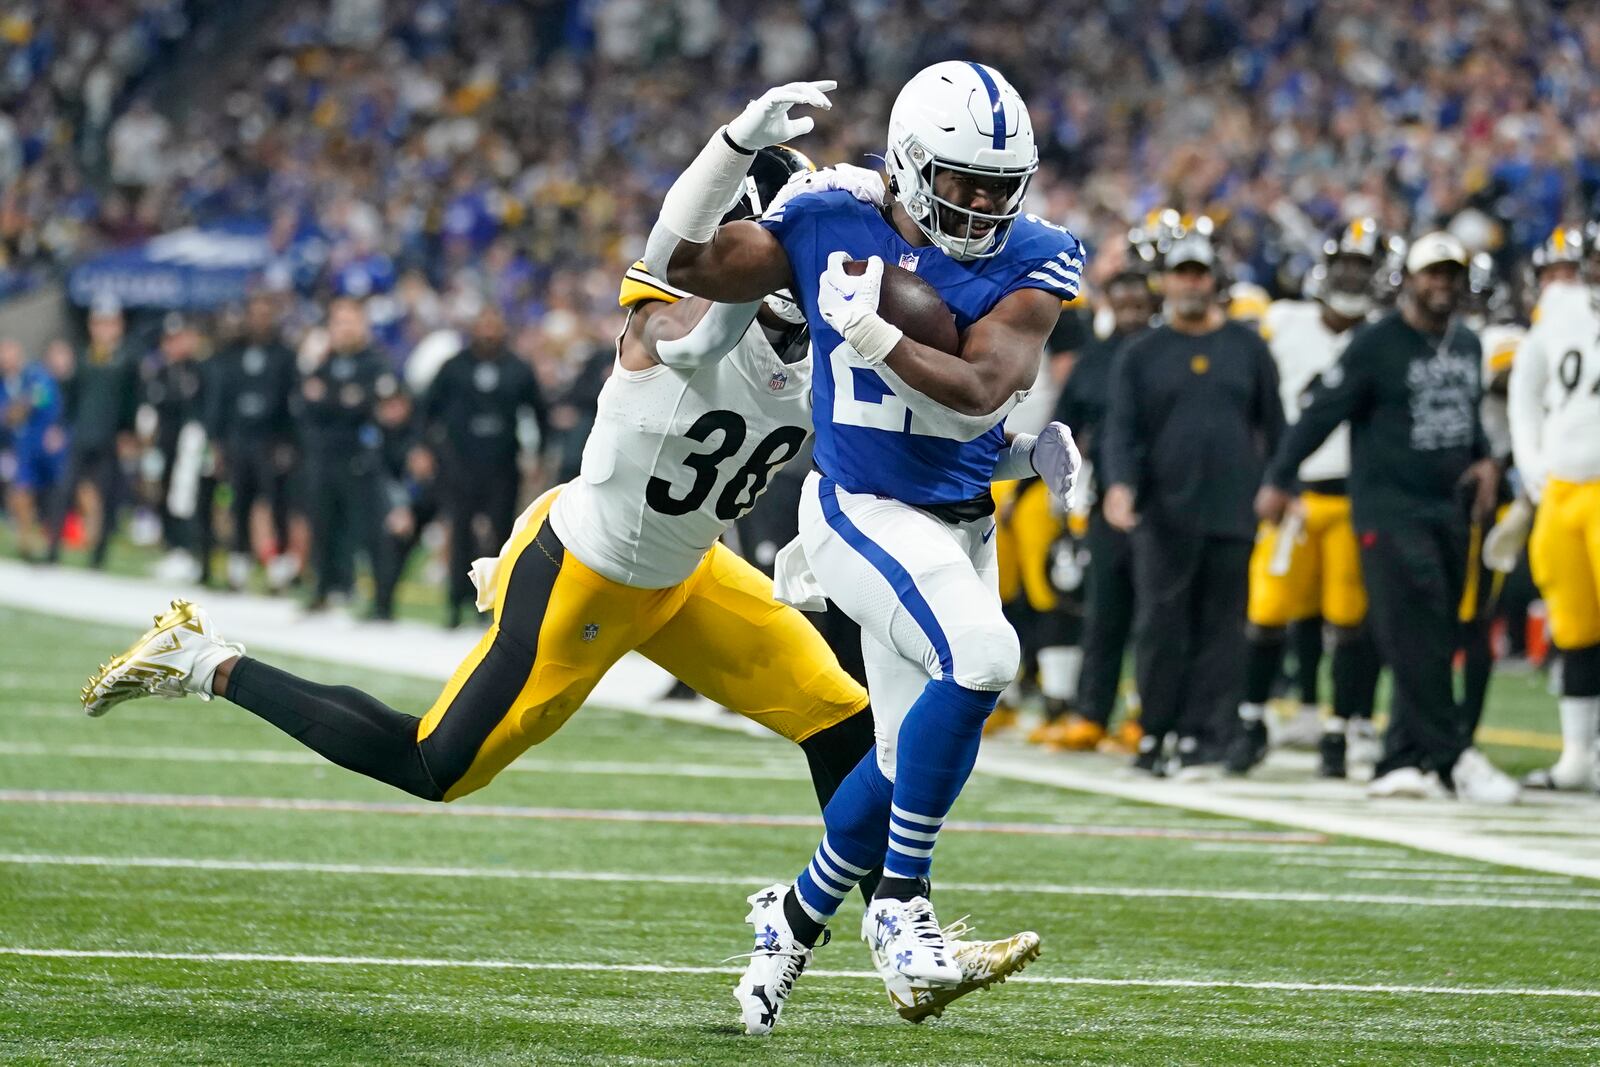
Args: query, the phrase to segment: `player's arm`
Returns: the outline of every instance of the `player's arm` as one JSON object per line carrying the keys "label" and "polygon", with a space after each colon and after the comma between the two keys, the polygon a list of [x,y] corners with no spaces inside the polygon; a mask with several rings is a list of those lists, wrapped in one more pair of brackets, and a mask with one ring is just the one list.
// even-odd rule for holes
{"label": "player's arm", "polygon": [[1060,295],[1036,289],[1020,289],[1006,296],[968,329],[955,355],[916,342],[877,313],[884,265],[880,257],[870,256],[862,274],[845,273],[846,253],[833,252],[819,281],[818,311],[867,365],[885,367],[915,392],[961,416],[982,417],[996,412],[1017,393],[1026,391],[1035,380],[1046,341],[1060,316]]}
{"label": "player's arm", "polygon": [[812,117],[789,118],[789,109],[801,104],[822,109],[832,107],[825,94],[836,87],[835,81],[794,82],[768,90],[726,126],[716,132],[668,192],[647,243],[643,260],[648,271],[695,295],[727,303],[750,302],[789,283],[788,260],[776,238],[751,222],[718,225],[737,194],[757,151],[808,133],[815,125]]}
{"label": "player's arm", "polygon": [[984,415],[997,411],[1016,394],[1030,389],[1037,377],[1044,346],[1060,314],[1060,297],[1039,289],[1024,289],[1011,293],[968,329],[958,354],[952,355],[902,336],[884,361],[909,386],[940,404],[967,415]]}
{"label": "player's arm", "polygon": [[709,365],[730,352],[751,325],[760,306],[759,301],[741,304],[715,303],[700,297],[689,297],[675,302],[649,301],[635,307],[619,346],[619,358],[625,370],[637,371],[661,364],[687,370]]}

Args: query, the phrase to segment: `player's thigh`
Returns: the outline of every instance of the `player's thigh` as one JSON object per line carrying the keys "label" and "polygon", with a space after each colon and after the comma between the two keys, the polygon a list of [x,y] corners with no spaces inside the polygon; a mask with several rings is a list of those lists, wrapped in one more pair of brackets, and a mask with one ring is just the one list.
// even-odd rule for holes
{"label": "player's thigh", "polygon": [[771,581],[763,573],[718,542],[686,584],[683,603],[638,650],[703,695],[797,742],[854,714],[868,704],[866,691],[844,670],[820,633],[798,610],[774,600]]}
{"label": "player's thigh", "polygon": [[995,585],[991,522],[982,522],[979,553],[970,548],[964,533],[909,505],[862,494],[848,494],[814,475],[801,502],[801,535],[809,563],[825,593],[861,626],[865,634],[923,667],[929,676],[949,679],[974,690],[1000,690],[1014,677],[1020,654],[1016,634],[1005,619]]}
{"label": "player's thigh", "polygon": [[1332,625],[1348,628],[1360,625],[1367,614],[1367,594],[1361,569],[1360,548],[1346,502],[1343,514],[1320,526],[1315,540],[1320,566],[1320,615]]}
{"label": "player's thigh", "polygon": [[1553,481],[1546,487],[1529,540],[1529,553],[1532,575],[1547,605],[1552,637],[1558,648],[1581,648],[1600,641],[1600,595],[1596,588],[1600,581],[1600,533],[1594,530],[1597,520],[1585,512],[1600,503],[1587,490],[1591,486]]}
{"label": "player's thigh", "polygon": [[577,710],[604,674],[621,656],[647,639],[666,616],[673,590],[640,590],[618,585],[594,573],[568,552],[542,519],[521,532],[500,561],[494,623],[460,665],[418,727],[418,739],[428,766],[449,801],[481,788],[526,749],[548,738]]}

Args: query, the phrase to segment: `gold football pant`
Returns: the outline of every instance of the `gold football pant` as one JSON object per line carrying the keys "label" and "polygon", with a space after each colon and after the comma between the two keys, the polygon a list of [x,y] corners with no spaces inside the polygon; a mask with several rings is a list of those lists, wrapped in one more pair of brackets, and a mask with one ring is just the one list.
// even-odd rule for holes
{"label": "gold football pant", "polygon": [[770,580],[719,542],[685,582],[663,589],[637,589],[601,577],[565,549],[541,513],[536,513],[501,559],[493,624],[461,665],[418,727],[417,737],[429,766],[451,800],[482,787],[526,749],[547,739],[576,711],[609,668],[627,652],[637,650],[708,698],[735,710],[797,743],[866,707],[866,692],[844,672],[818,632],[794,609],[774,601]]}
{"label": "gold football pant", "polygon": [[1552,641],[1562,651],[1585,648],[1600,644],[1600,481],[1576,483],[1550,479],[1544,491],[1529,540],[1530,563],[1534,580],[1547,604]]}
{"label": "gold football pant", "polygon": [[1265,523],[1260,527],[1250,562],[1249,622],[1257,627],[1278,628],[1303,619],[1321,617],[1336,627],[1349,628],[1361,625],[1368,607],[1360,562],[1360,553],[1350,516],[1349,497],[1307,492],[1302,497],[1305,513],[1303,532],[1291,551],[1287,572],[1281,575],[1271,574],[1271,565],[1283,528]]}

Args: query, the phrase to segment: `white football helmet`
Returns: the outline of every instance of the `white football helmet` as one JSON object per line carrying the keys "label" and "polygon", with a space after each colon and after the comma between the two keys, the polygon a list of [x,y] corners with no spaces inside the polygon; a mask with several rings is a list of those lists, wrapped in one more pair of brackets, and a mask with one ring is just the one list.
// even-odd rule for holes
{"label": "white football helmet", "polygon": [[[1000,252],[1020,211],[1029,181],[1038,168],[1038,155],[1027,109],[1021,97],[996,69],[975,62],[945,61],[926,68],[909,80],[893,104],[889,124],[887,164],[893,195],[933,243],[956,260],[989,258]],[[998,213],[983,213],[959,206],[934,194],[933,183],[937,170],[1013,182]]]}

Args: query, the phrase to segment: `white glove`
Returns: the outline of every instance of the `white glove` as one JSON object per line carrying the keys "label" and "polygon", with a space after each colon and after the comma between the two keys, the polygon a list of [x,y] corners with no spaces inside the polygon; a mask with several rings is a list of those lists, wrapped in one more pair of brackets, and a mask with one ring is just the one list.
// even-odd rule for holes
{"label": "white glove", "polygon": [[792,175],[767,206],[768,211],[777,210],[796,196],[807,193],[839,190],[849,192],[855,199],[881,207],[886,203],[887,190],[882,173],[866,168],[843,163],[815,171],[801,171]]}
{"label": "white glove", "polygon": [[790,118],[787,112],[798,103],[825,110],[832,107],[825,93],[837,88],[837,81],[826,80],[813,82],[793,82],[770,89],[758,99],[750,102],[741,114],[727,125],[727,135],[737,148],[748,153],[784,142],[810,132],[815,127],[812,117]]}
{"label": "white glove", "polygon": [[1507,510],[1505,514],[1490,530],[1484,539],[1481,549],[1481,557],[1486,568],[1499,573],[1508,574],[1514,571],[1530,534],[1535,514],[1532,504],[1520,497]]}
{"label": "white glove", "polygon": [[903,336],[903,331],[884,320],[877,312],[884,265],[880,256],[869,257],[865,271],[859,275],[846,274],[844,267],[848,254],[836,250],[828,256],[827,269],[819,278],[818,309],[823,318],[857,353],[869,365],[880,365]]}
{"label": "white glove", "polygon": [[1075,483],[1082,466],[1082,459],[1069,428],[1061,422],[1051,422],[1038,434],[1030,456],[1031,464],[1056,499],[1064,503],[1070,501]]}

